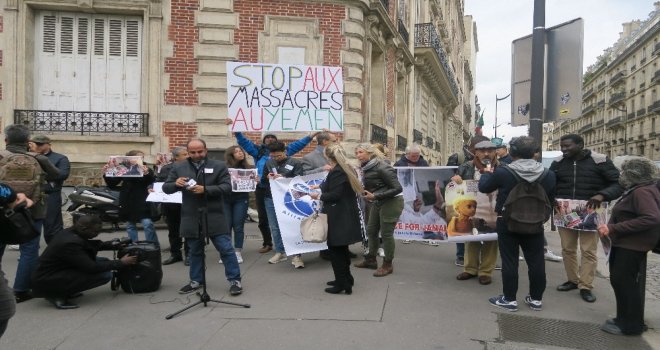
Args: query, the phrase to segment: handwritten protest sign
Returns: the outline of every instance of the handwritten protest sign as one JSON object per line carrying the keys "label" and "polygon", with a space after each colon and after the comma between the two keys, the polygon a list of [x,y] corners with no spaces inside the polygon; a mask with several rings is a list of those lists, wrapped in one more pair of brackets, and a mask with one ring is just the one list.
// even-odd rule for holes
{"label": "handwritten protest sign", "polygon": [[227,79],[228,113],[233,122],[230,127],[232,131],[316,131],[324,129],[339,131],[343,131],[343,73],[340,67],[227,62]]}
{"label": "handwritten protest sign", "polygon": [[257,173],[257,169],[247,169],[229,168],[228,170],[230,175],[231,183],[233,192],[252,192],[256,190],[257,180],[258,176]]}

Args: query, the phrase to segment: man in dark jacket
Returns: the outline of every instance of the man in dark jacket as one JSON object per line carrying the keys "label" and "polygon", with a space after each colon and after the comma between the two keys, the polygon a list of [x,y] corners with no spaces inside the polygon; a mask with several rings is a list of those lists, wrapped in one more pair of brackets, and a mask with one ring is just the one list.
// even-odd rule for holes
{"label": "man in dark jacket", "polygon": [[[619,183],[619,172],[607,157],[584,148],[584,142],[581,136],[574,134],[570,134],[560,137],[560,145],[563,155],[551,163],[550,170],[555,173],[557,179],[556,198],[561,199],[568,199],[587,200],[587,206],[598,208],[603,201],[611,201],[621,196],[623,190]],[[597,266],[597,245],[599,240],[596,232],[559,227],[558,230],[560,235],[566,273],[568,281],[558,286],[557,291],[568,291],[579,288],[582,299],[588,302],[593,302],[597,300],[592,291],[594,278]],[[577,253],[578,241],[581,249],[581,263],[577,263]]]}
{"label": "man in dark jacket", "polygon": [[230,284],[230,295],[237,295],[242,293],[240,269],[223,211],[223,197],[231,192],[231,182],[228,170],[224,163],[216,160],[208,159],[206,143],[200,139],[191,139],[187,145],[189,160],[175,163],[163,187],[164,192],[170,194],[181,191],[182,195],[181,220],[180,233],[188,245],[190,258],[189,283],[185,285],[179,290],[180,295],[194,292],[205,284],[204,263],[204,241],[207,236],[220,254],[225,270],[225,275]]}
{"label": "man in dark jacket", "polygon": [[[166,219],[168,230],[168,238],[170,245],[170,257],[161,263],[164,265],[169,265],[184,260],[181,251],[183,245],[181,236],[179,232],[181,220],[181,203],[162,203],[162,213]],[[156,176],[156,182],[165,182],[175,163],[176,162],[186,161],[188,157],[188,153],[186,147],[177,146],[172,149],[172,162],[163,166]],[[185,259],[184,265],[189,266],[188,247],[184,245]]]}
{"label": "man in dark jacket", "polygon": [[[261,181],[262,187],[266,189],[265,198],[265,206],[272,235],[275,249],[275,254],[267,261],[271,264],[275,264],[287,260],[287,258],[284,247],[270,187],[270,181],[282,177],[291,178],[298,176],[303,175],[303,169],[302,162],[296,159],[287,156],[285,143],[277,141],[269,145],[270,158],[263,167],[262,172],[265,176],[261,177]],[[293,257],[292,263],[296,269],[303,268],[305,264],[299,254]]]}
{"label": "man in dark jacket", "polygon": [[510,155],[506,144],[502,143],[497,145],[496,151],[497,157],[499,162],[503,164],[510,164],[513,160],[512,156]]}
{"label": "man in dark jacket", "polygon": [[[39,247],[40,235],[34,239],[20,245],[20,254],[13,288],[17,303],[29,300],[32,298],[30,290],[31,278],[32,273],[36,267],[39,255]],[[5,134],[6,150],[10,153],[28,153],[30,136],[30,131],[23,125],[10,125],[5,128]],[[41,232],[46,212],[46,200],[43,196],[38,200],[31,198],[35,203],[30,209],[37,231]],[[44,155],[31,153],[35,158],[46,175],[45,180],[49,181],[58,177],[60,173],[58,169]],[[4,253],[5,245],[0,245],[0,259]],[[45,187],[46,182],[42,183]]]}
{"label": "man in dark jacket", "polygon": [[77,296],[82,292],[108,283],[112,277],[112,271],[137,263],[137,256],[124,255],[120,260],[111,260],[97,256],[98,251],[115,249],[120,245],[118,240],[103,242],[93,239],[101,232],[102,224],[100,217],[90,215],[80,217],[72,227],[61,231],[56,235],[40,257],[38,266],[33,275],[33,289],[36,296],[43,297],[59,309],[71,309],[78,308],[78,305],[72,303],[67,299]]}
{"label": "man in dark jacket", "polygon": [[406,147],[405,154],[401,156],[401,158],[392,166],[399,167],[428,167],[429,165],[427,161],[421,155],[421,151],[420,147],[416,144],[411,145]]}
{"label": "man in dark jacket", "polygon": [[[544,242],[543,227],[539,227],[538,232],[512,232],[508,230],[507,223],[501,216],[503,207],[510,192],[518,183],[516,177],[503,167],[499,167],[493,172],[492,170],[484,172],[479,181],[479,192],[488,193],[498,190],[495,210],[498,214],[497,225],[498,241],[502,266],[503,294],[489,299],[492,305],[503,308],[509,311],[517,311],[517,304],[516,295],[518,287],[518,253],[521,248],[528,266],[528,271],[530,290],[524,301],[534,310],[540,311],[542,307],[542,298],[546,285],[546,278],[544,260]],[[542,164],[535,161],[533,157],[536,146],[535,140],[530,137],[520,137],[511,141],[511,154],[513,162],[507,166],[516,173],[523,181],[532,182],[537,181],[543,176],[540,181],[551,203],[553,202],[555,183],[554,173],[548,171],[544,177],[543,175],[545,170]]]}
{"label": "man in dark jacket", "polygon": [[47,244],[51,241],[55,234],[59,232],[63,229],[62,207],[62,199],[61,194],[64,181],[69,177],[70,171],[70,164],[69,160],[65,155],[52,151],[50,138],[45,135],[36,135],[31,138],[30,143],[31,151],[45,155],[49,160],[60,172],[59,176],[50,179],[45,187],[44,191],[47,195],[47,206],[46,217],[44,223],[44,239]]}

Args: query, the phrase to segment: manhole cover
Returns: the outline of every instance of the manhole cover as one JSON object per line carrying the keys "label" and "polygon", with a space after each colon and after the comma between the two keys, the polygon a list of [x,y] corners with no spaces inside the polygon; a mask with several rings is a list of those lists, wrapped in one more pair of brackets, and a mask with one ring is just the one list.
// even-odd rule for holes
{"label": "manhole cover", "polygon": [[506,341],[554,346],[585,350],[620,349],[652,350],[648,343],[641,337],[614,336],[601,331],[599,324],[551,319],[504,313],[497,313],[500,337],[501,340]]}

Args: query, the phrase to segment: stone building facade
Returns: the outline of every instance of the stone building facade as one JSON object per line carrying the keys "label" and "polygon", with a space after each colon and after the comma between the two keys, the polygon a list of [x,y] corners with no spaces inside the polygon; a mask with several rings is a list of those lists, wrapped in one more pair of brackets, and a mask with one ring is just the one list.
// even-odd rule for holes
{"label": "stone building facade", "polygon": [[[470,124],[474,118],[474,64],[476,49],[476,26],[465,21],[463,0],[277,0],[0,0],[0,120],[3,128],[11,123],[24,123],[36,133],[49,134],[56,151],[67,154],[75,165],[71,183],[98,184],[101,164],[111,155],[123,154],[132,149],[143,150],[151,163],[158,152],[165,152],[193,137],[205,138],[213,156],[220,157],[224,149],[236,142],[223,120],[227,117],[226,62],[235,61],[341,66],[344,73],[344,132],[340,137],[350,150],[358,142],[379,142],[387,144],[393,159],[413,142],[421,143],[423,155],[435,165],[441,165],[470,135]],[[306,133],[283,133],[278,136],[285,141],[298,139]],[[261,139],[261,133],[248,133],[255,141]]]}
{"label": "stone building facade", "polygon": [[544,125],[546,147],[551,150],[559,150],[559,139],[563,134],[574,133],[582,135],[585,140],[585,147],[612,157],[626,154],[644,156],[654,160],[660,160],[659,120],[660,104],[658,97],[658,83],[660,79],[660,2],[656,2],[653,10],[646,20],[637,20],[623,24],[623,29],[617,42],[605,51],[587,71],[584,76],[583,91],[583,108],[581,117],[568,121]]}

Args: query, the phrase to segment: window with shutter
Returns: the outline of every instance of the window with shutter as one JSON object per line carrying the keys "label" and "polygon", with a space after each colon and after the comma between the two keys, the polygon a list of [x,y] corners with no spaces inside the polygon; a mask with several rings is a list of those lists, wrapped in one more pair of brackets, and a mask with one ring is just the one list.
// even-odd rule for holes
{"label": "window with shutter", "polygon": [[57,12],[42,12],[37,15],[37,26],[35,44],[37,56],[35,60],[35,108],[46,110],[114,112],[140,112],[142,24],[140,17]]}

